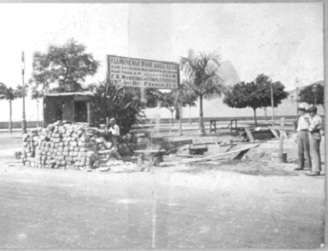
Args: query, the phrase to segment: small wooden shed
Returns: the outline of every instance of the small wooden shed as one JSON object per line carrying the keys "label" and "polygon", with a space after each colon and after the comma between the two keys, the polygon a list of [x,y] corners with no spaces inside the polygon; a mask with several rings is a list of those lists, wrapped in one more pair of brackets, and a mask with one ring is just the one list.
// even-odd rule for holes
{"label": "small wooden shed", "polygon": [[68,92],[64,93],[60,93],[46,94],[43,100],[43,115],[44,127],[59,120],[64,120],[74,122],[78,122],[87,123],[91,126],[97,126],[97,121],[98,121],[95,104],[95,98],[94,93],[90,92]]}

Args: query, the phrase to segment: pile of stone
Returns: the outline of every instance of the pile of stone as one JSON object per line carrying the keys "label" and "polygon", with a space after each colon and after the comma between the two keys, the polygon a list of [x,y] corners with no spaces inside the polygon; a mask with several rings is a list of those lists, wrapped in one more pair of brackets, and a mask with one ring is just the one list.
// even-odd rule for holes
{"label": "pile of stone", "polygon": [[39,168],[59,168],[66,169],[89,170],[95,169],[106,164],[106,165],[110,171],[110,163],[113,162],[113,154],[115,151],[111,143],[106,141],[103,137],[100,136],[98,130],[94,128],[91,128],[84,124],[71,124],[58,121],[57,123],[51,124],[46,128],[41,128],[31,131],[23,136],[23,144],[24,148],[22,158],[24,165],[33,166]]}
{"label": "pile of stone", "polygon": [[33,165],[34,161],[35,153],[36,149],[38,146],[39,139],[37,133],[37,131],[33,130],[35,131],[32,131],[28,134],[24,134],[23,137],[23,151],[21,156],[24,165]]}

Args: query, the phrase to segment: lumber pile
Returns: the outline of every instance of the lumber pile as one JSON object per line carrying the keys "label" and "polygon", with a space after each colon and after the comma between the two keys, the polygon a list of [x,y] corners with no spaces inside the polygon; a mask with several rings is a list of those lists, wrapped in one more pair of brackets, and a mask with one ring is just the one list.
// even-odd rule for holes
{"label": "lumber pile", "polygon": [[56,123],[48,125],[48,127],[33,130],[23,136],[23,157],[22,155],[23,164],[39,168],[69,169],[84,170],[90,170],[106,165],[110,171],[110,163],[113,162],[113,154],[115,151],[111,143],[106,141],[103,137],[99,135],[97,130],[90,128],[86,125],[80,124],[71,124],[58,121]]}

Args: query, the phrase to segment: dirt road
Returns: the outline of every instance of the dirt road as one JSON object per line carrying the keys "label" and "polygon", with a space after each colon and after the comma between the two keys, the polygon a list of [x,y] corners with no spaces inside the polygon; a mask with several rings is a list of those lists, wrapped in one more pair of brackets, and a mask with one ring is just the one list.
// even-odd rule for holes
{"label": "dirt road", "polygon": [[[231,171],[231,163],[221,163],[210,167],[185,166],[161,168],[154,169],[150,172],[126,173],[92,173],[70,170],[39,169],[24,167],[9,155],[14,149],[1,149],[0,188],[0,248],[158,248],[318,248],[323,241],[324,191],[324,177],[308,177],[303,174],[289,175],[252,175],[245,173]],[[291,173],[295,164],[290,164],[287,171]]]}

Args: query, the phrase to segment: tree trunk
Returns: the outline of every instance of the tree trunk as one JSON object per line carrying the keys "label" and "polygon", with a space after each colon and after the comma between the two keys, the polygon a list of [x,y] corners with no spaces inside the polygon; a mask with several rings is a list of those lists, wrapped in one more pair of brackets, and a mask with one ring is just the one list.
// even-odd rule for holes
{"label": "tree trunk", "polygon": [[202,136],[205,135],[205,130],[203,120],[203,97],[201,94],[199,97],[200,109],[199,124],[200,135]]}
{"label": "tree trunk", "polygon": [[257,119],[256,112],[256,108],[254,109],[253,107],[254,115],[255,125],[257,125]]}
{"label": "tree trunk", "polygon": [[179,113],[179,134],[180,136],[183,135],[182,130],[182,111],[180,110],[182,110],[180,102],[178,105]]}
{"label": "tree trunk", "polygon": [[171,123],[173,127],[174,125],[174,110],[171,110]]}
{"label": "tree trunk", "polygon": [[189,105],[189,124],[191,125],[192,124],[191,113],[191,105]]}
{"label": "tree trunk", "polygon": [[9,132],[12,133],[12,100],[9,100]]}
{"label": "tree trunk", "polygon": [[267,122],[267,107],[262,108],[264,109],[264,114],[266,122]]}

